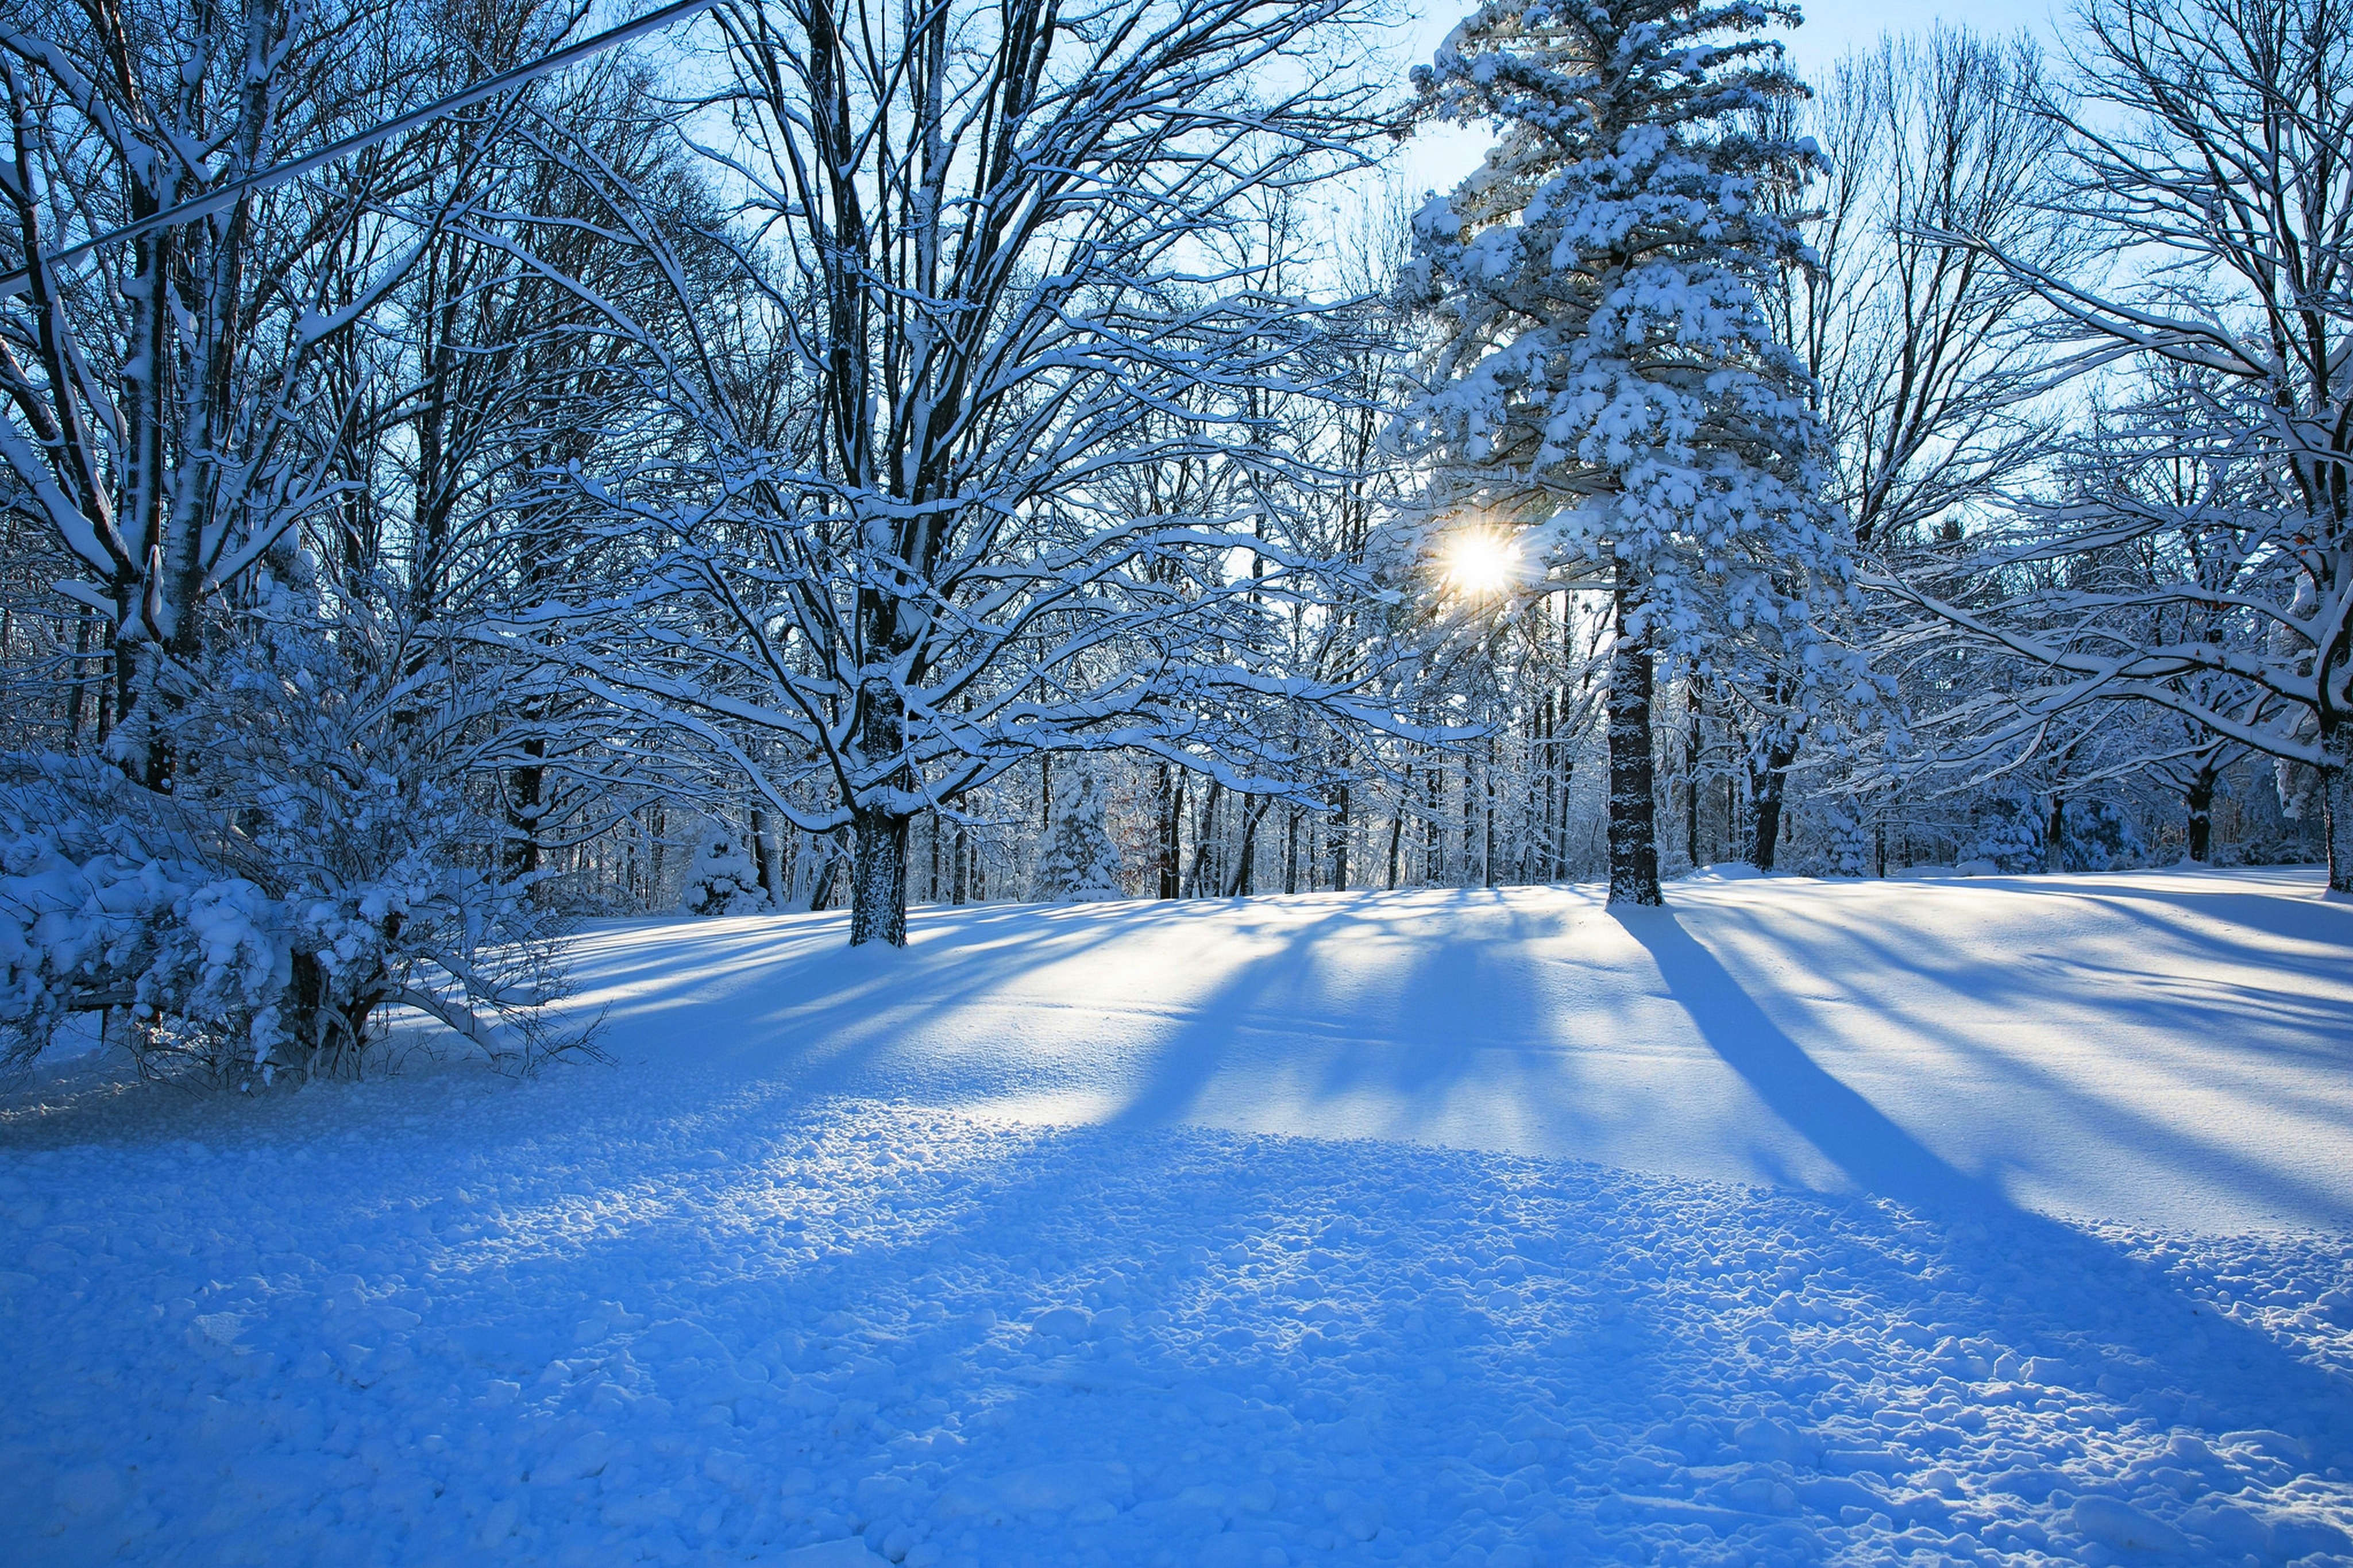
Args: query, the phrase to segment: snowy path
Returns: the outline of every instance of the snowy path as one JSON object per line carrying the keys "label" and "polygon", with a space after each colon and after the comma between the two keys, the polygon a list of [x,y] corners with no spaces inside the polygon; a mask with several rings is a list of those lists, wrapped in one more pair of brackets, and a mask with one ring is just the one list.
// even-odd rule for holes
{"label": "snowy path", "polygon": [[[1175,910],[972,911],[928,920],[905,960],[824,953],[838,921],[718,922],[601,931],[589,949],[621,1063],[512,1086],[458,1072],[312,1090],[261,1106],[90,1094],[0,1122],[0,1563],[1236,1563],[2149,1560],[2353,1561],[2353,1248],[2343,1216],[2353,1124],[2353,911],[2316,904],[2306,879],[2148,877],[1956,889],[1736,884],[1677,889],[1677,919],[1606,924],[1579,893],[1339,899]],[[1592,1016],[1528,1023],[1526,997],[1582,998]],[[1384,1136],[1372,1142],[1216,1130],[1196,1121]],[[1799,1191],[1703,1178],[1766,1172]]]}

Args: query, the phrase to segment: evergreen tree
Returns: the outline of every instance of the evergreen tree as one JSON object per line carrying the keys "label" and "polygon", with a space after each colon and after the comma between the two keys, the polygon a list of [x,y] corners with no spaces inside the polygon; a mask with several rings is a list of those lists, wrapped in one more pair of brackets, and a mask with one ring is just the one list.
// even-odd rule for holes
{"label": "evergreen tree", "polygon": [[1101,781],[1091,772],[1082,771],[1056,809],[1050,840],[1040,850],[1030,890],[1033,901],[1063,903],[1115,900],[1126,897],[1122,882],[1122,858],[1105,826],[1105,805]]}
{"label": "evergreen tree", "polygon": [[1438,477],[1435,504],[1444,515],[1519,526],[1548,570],[1545,587],[1607,588],[1612,598],[1609,710],[1610,901],[1659,904],[1651,720],[1658,660],[1700,671],[1767,715],[1809,701],[1821,651],[1808,604],[1820,584],[1850,577],[1843,528],[1822,498],[1821,441],[1801,363],[1775,339],[1758,300],[1778,273],[1810,260],[1786,200],[1821,162],[1811,142],[1765,133],[1777,106],[1803,93],[1776,43],[1752,35],[1797,15],[1785,6],[1620,0],[1528,5],[1505,2],[1482,6],[1416,75],[1429,111],[1451,121],[1494,122],[1502,139],[1477,172],[1416,217],[1416,278],[1440,324],[1413,431]]}
{"label": "evergreen tree", "polygon": [[759,884],[757,868],[733,826],[714,821],[695,839],[696,854],[690,866],[682,889],[681,907],[688,913],[713,916],[732,916],[759,913],[767,909],[767,896]]}

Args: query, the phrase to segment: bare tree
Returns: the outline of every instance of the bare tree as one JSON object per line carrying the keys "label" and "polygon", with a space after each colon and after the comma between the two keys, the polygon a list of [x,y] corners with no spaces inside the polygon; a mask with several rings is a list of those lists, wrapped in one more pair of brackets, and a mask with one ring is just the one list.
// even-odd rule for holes
{"label": "bare tree", "polygon": [[[1806,193],[1813,257],[1785,272],[1782,289],[1769,297],[1781,339],[1798,348],[1811,376],[1831,452],[1829,490],[1851,520],[1858,550],[1894,563],[1961,528],[1967,512],[1991,503],[2049,459],[2056,424],[2046,400],[2052,357],[2037,331],[2046,317],[2033,290],[1956,232],[1984,236],[2010,253],[2048,267],[2064,258],[2073,225],[2054,218],[2056,127],[2033,109],[2042,70],[2034,45],[1938,27],[1920,37],[1889,38],[1840,61],[1809,102],[1790,105],[1789,117],[1817,138],[1830,160],[1826,178]],[[1752,863],[1771,869],[1803,727],[1767,720],[1757,728],[1748,757]]]}
{"label": "bare tree", "polygon": [[1361,158],[1375,96],[1350,55],[1358,0],[1131,0],[1074,18],[1048,5],[898,6],[870,0],[809,0],[787,7],[724,9],[728,81],[707,106],[728,128],[718,157],[748,205],[727,238],[754,297],[745,342],[723,343],[694,307],[678,346],[648,331],[639,344],[670,434],[645,433],[639,460],[586,481],[651,563],[642,584],[527,623],[566,627],[578,668],[609,698],[697,738],[756,779],[765,805],[807,831],[854,830],[851,942],[904,942],[908,825],[1040,752],[1136,747],[1255,795],[1291,792],[1298,758],[1276,713],[1303,704],[1356,715],[1366,670],[1303,679],[1280,658],[1280,605],[1329,592],[1323,569],[1259,502],[1280,471],[1310,461],[1268,437],[1267,398],[1315,395],[1335,317],[1313,299],[1267,290],[1251,265],[1210,243],[1251,195],[1309,182]]}
{"label": "bare tree", "polygon": [[390,5],[291,6],[271,0],[227,6],[153,0],[124,6],[40,2],[0,18],[12,140],[0,169],[15,262],[28,271],[26,291],[0,315],[0,459],[25,499],[87,574],[60,586],[107,620],[114,651],[116,742],[127,769],[150,785],[166,783],[170,761],[139,715],[152,653],[184,658],[197,647],[205,595],[247,573],[290,528],[333,496],[340,410],[320,406],[322,356],[404,277],[416,254],[413,226],[392,214],[424,179],[416,138],[302,184],[246,195],[212,215],[153,230],[62,271],[47,259],[69,239],[154,216],[259,171],[288,146],[326,141],[401,89],[404,37]]}
{"label": "bare tree", "polygon": [[[2333,0],[2091,0],[2074,67],[2077,104],[2047,97],[2042,111],[2066,134],[2063,203],[2085,219],[2107,265],[2096,273],[2055,268],[1989,234],[1968,238],[2063,319],[2077,340],[2077,368],[2138,367],[2146,377],[2139,444],[2154,460],[2193,459],[2210,479],[2187,495],[2124,485],[2031,510],[1987,566],[2008,593],[1977,602],[1900,586],[1947,626],[2035,672],[2037,688],[2021,700],[2041,715],[2090,703],[2142,701],[2183,716],[2208,733],[2318,773],[2333,892],[2353,894],[2353,288],[2348,288],[2353,198],[2344,152],[2353,142],[2353,12]],[[2161,537],[2200,545],[2159,552],[2172,567],[2156,582],[2121,580],[2098,566],[2124,547]],[[2029,561],[2087,563],[2084,570],[2017,575]]]}

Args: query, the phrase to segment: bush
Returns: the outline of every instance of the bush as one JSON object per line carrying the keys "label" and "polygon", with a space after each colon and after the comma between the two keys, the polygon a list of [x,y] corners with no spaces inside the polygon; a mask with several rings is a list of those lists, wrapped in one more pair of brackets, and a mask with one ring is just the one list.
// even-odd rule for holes
{"label": "bush", "polygon": [[1055,810],[1050,839],[1039,853],[1032,879],[1030,899],[1039,902],[1111,901],[1124,899],[1120,851],[1107,831],[1104,793],[1101,781],[1092,770],[1081,770]]}
{"label": "bush", "polygon": [[759,883],[757,868],[732,829],[723,822],[708,825],[696,839],[696,852],[685,879],[681,907],[687,912],[705,916],[735,916],[760,913],[768,908],[768,898]]}
{"label": "bush", "polygon": [[495,669],[468,670],[459,649],[424,646],[396,624],[349,607],[329,622],[310,595],[265,582],[263,601],[193,664],[164,667],[146,702],[175,763],[168,793],[142,788],[101,763],[46,755],[5,758],[0,776],[0,1066],[29,1063],[69,1011],[126,1008],[129,1025],[117,1034],[148,1073],[224,1084],[360,1072],[395,1006],[411,1007],[502,1067],[522,1068],[588,1042],[552,1030],[543,1007],[563,987],[557,921],[533,905],[530,879],[501,875],[501,823],[468,785],[500,683]]}

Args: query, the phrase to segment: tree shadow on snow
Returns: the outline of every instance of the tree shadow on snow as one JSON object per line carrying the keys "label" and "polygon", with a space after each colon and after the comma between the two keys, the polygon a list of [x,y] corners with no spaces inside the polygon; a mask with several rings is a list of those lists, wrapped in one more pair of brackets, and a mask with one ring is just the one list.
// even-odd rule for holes
{"label": "tree shadow on snow", "polygon": [[2353,1463],[2353,1380],[2295,1358],[2277,1341],[2185,1294],[2158,1267],[2101,1237],[2015,1205],[1997,1184],[1947,1163],[1817,1062],[1779,1027],[1669,910],[1609,912],[1652,957],[1666,986],[1714,1051],[1776,1115],[1847,1175],[1862,1195],[1897,1202],[1944,1234],[1950,1246],[1938,1287],[1971,1297],[1971,1317],[2000,1326],[2007,1342],[2045,1338],[2097,1358],[2101,1368],[2087,1380],[2143,1393],[2142,1412],[2163,1425],[2177,1421],[2213,1432],[2265,1428],[2293,1435],[2316,1468]]}

